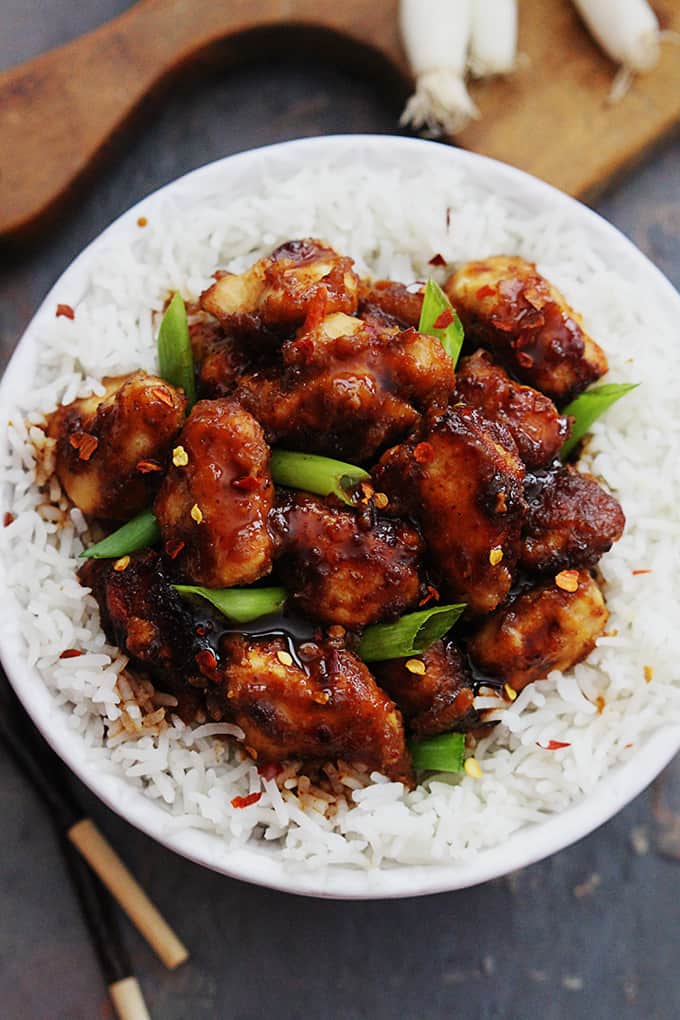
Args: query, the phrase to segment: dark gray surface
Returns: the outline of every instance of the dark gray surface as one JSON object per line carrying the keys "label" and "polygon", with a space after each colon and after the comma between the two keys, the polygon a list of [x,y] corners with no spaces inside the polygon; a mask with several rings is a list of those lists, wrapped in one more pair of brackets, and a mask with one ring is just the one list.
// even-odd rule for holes
{"label": "dark gray surface", "polygon": [[[352,904],[306,900],[251,887],[208,873],[157,846],[86,794],[93,815],[191,948],[192,962],[169,975],[128,925],[124,934],[154,1018],[166,1020],[243,1019],[272,1014],[281,1020],[340,1017],[348,1020],[439,1017],[474,1018],[638,1018],[668,1020],[680,1016],[680,989],[677,960],[680,908],[676,891],[680,842],[662,810],[680,792],[680,763],[676,763],[655,785],[605,826],[579,844],[519,874],[465,892],[397,902]],[[5,260],[0,281],[0,336],[4,361],[42,296],[82,246],[130,204],[182,172],[225,154],[289,137],[344,131],[394,132],[397,110],[394,100],[342,71],[291,58],[185,85],[82,199],[70,217],[30,254]],[[31,790],[0,747],[0,792],[5,815],[3,864],[0,874],[0,1016],[6,1020],[90,1020],[112,1014],[50,825]],[[631,236],[676,283],[680,285],[680,144],[670,145],[597,204],[598,209]],[[0,66],[12,64],[97,24],[127,6],[120,0],[97,0],[86,7],[63,0],[2,0]]]}

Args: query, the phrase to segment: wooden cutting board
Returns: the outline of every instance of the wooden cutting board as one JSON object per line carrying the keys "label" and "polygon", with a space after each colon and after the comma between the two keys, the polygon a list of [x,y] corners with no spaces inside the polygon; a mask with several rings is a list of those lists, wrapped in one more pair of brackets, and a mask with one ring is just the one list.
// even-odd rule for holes
{"label": "wooden cutting board", "polygon": [[[334,5],[307,0],[140,0],[121,16],[86,35],[0,75],[0,239],[25,239],[46,223],[85,182],[132,121],[151,115],[153,104],[174,79],[208,65],[225,67],[281,50],[320,53],[342,65],[369,68],[373,74],[391,78],[407,94],[409,74],[397,29],[397,0],[339,0]],[[579,197],[590,197],[615,174],[636,161],[680,121],[680,47],[669,42],[655,71],[639,79],[624,100],[613,108],[607,101],[615,68],[593,43],[568,0],[520,0],[520,70],[507,79],[472,84],[471,91],[482,115],[455,139],[457,144],[516,165]],[[680,32],[680,0],[661,0],[656,5],[663,26]]]}

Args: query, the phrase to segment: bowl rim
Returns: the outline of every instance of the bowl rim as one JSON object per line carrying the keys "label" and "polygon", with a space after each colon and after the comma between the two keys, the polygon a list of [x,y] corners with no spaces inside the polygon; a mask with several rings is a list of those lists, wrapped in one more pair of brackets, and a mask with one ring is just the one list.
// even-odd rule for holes
{"label": "bowl rim", "polygon": [[[0,637],[0,659],[17,695],[43,736],[80,780],[112,810],[170,850],[225,875],[281,891],[323,898],[354,899],[397,898],[459,890],[493,879],[540,860],[588,835],[641,792],[680,749],[680,726],[663,725],[640,744],[628,762],[611,769],[594,790],[563,811],[519,830],[498,846],[477,852],[470,861],[392,866],[365,870],[337,864],[314,868],[291,865],[274,852],[256,846],[230,847],[217,835],[196,829],[173,830],[169,813],[122,777],[92,767],[84,740],[67,726],[67,715],[56,708],[53,697],[35,669],[28,668],[22,657],[17,627],[13,632],[11,613],[7,613]],[[57,279],[28,324],[8,364],[0,384],[0,402],[6,403],[9,391],[26,383],[26,370],[35,354],[36,328],[53,307],[56,298],[84,290],[90,260],[98,249],[118,236],[131,234],[139,215],[148,215],[171,193],[186,187],[196,192],[205,181],[226,171],[245,172],[251,166],[357,148],[364,155],[397,161],[400,156],[449,163],[499,184],[506,198],[559,207],[579,220],[615,259],[632,267],[654,294],[676,314],[680,314],[680,296],[670,282],[626,236],[592,210],[543,181],[513,167],[484,156],[429,141],[390,135],[357,134],[320,136],[289,140],[227,156],[188,172],[149,194],[123,213],[87,245]]]}

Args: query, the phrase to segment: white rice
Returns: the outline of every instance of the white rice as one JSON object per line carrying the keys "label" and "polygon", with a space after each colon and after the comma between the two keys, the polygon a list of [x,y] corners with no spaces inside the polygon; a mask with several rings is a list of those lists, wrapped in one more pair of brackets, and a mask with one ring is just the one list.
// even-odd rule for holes
{"label": "white rice", "polygon": [[[256,179],[225,195],[215,191],[189,203],[174,195],[133,240],[113,242],[96,257],[87,291],[77,303],[75,320],[45,318],[40,327],[40,366],[29,392],[15,395],[16,407],[2,411],[10,423],[1,469],[15,521],[0,531],[0,551],[11,614],[19,612],[26,655],[90,750],[91,768],[114,772],[167,808],[169,828],[193,827],[218,833],[228,845],[254,839],[279,844],[281,856],[309,867],[337,862],[365,867],[382,863],[460,860],[505,840],[514,830],[560,811],[592,790],[612,766],[628,759],[642,739],[665,722],[680,721],[680,627],[668,625],[680,597],[680,468],[679,347],[673,329],[631,279],[614,274],[589,245],[588,237],[560,213],[534,215],[505,203],[469,176],[447,170],[372,172],[361,166],[312,166],[276,183]],[[263,778],[226,735],[240,737],[238,728],[225,723],[186,727],[172,711],[172,699],[158,699],[123,673],[127,659],[105,641],[94,602],[74,577],[85,523],[79,511],[55,508],[36,482],[36,445],[43,445],[42,413],[98,388],[101,377],[154,366],[154,318],[171,288],[195,298],[217,266],[239,271],[283,240],[317,235],[355,258],[360,272],[407,281],[431,274],[428,260],[437,252],[453,263],[497,253],[518,253],[530,259],[563,290],[610,357],[610,380],[643,384],[595,425],[584,466],[606,480],[623,504],[628,523],[624,537],[600,564],[610,616],[607,634],[586,662],[524,690],[513,705],[498,714],[502,724],[476,748],[483,778],[437,776],[411,792],[375,773],[369,786],[354,774],[335,775],[334,788],[347,791],[328,812],[328,800],[289,771],[281,784]],[[232,807],[231,799],[261,792],[260,800],[245,809]],[[84,649],[82,657],[59,659],[64,648]],[[49,450],[44,450],[38,480],[49,473]],[[562,751],[544,750],[550,740],[569,743]]]}

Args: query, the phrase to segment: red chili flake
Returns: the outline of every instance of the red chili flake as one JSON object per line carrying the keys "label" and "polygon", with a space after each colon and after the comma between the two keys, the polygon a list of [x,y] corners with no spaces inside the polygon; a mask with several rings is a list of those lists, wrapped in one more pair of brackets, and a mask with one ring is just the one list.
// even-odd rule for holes
{"label": "red chili flake", "polygon": [[139,461],[136,466],[138,471],[143,474],[161,471],[163,467],[155,461],[147,460]]}
{"label": "red chili flake", "polygon": [[431,462],[434,458],[434,450],[430,443],[426,442],[419,442],[414,449],[414,457],[417,462],[423,464]]}
{"label": "red chili flake", "polygon": [[431,585],[427,585],[427,594],[419,601],[418,605],[421,606],[427,605],[426,604],[431,601],[439,601],[440,596],[439,593],[435,587]]}
{"label": "red chili flake", "polygon": [[172,395],[168,391],[168,390],[160,387],[156,387],[151,390],[153,396],[160,401],[168,406],[173,406],[173,402]]}
{"label": "red chili flake", "polygon": [[445,266],[446,262],[445,258],[439,253],[437,253],[429,260],[428,264],[435,266]]}
{"label": "red chili flake", "polygon": [[283,771],[283,767],[276,763],[270,763],[258,767],[258,773],[265,779],[271,781]]}
{"label": "red chili flake", "polygon": [[447,230],[450,226],[451,220],[451,208],[447,206],[446,213],[446,222]]}
{"label": "red chili flake", "polygon": [[239,796],[232,799],[231,802],[231,806],[237,809],[242,809],[250,806],[258,802],[262,796],[262,791],[256,792],[244,797]]}
{"label": "red chili flake", "polygon": [[245,491],[251,491],[259,487],[259,481],[255,476],[247,475],[242,477],[234,479],[231,484],[234,488]]}
{"label": "red chili flake", "polygon": [[148,219],[144,216],[140,216],[137,220],[137,225],[141,228],[146,227],[148,223]]}
{"label": "red chili flake", "polygon": [[4,515],[3,524],[4,527],[8,527],[15,519],[14,515],[10,512],[6,512]]}
{"label": "red chili flake", "polygon": [[516,355],[517,361],[520,366],[526,369],[532,368],[534,364],[534,360],[532,356],[527,353],[523,351],[518,351]]}
{"label": "red chili flake", "polygon": [[82,650],[77,649],[73,648],[68,648],[61,653],[59,657],[61,659],[68,659],[78,657],[84,654]]}
{"label": "red chili flake", "polygon": [[75,312],[71,305],[59,303],[56,309],[55,317],[65,317],[71,320],[75,319]]}
{"label": "red chili flake", "polygon": [[550,740],[547,744],[542,744],[537,741],[537,746],[543,749],[548,750],[556,750],[564,748],[571,746],[570,742],[563,742],[554,740]]}
{"label": "red chili flake", "polygon": [[98,446],[98,439],[89,433],[85,432],[75,432],[69,438],[70,445],[79,452],[79,460],[88,461]]}
{"label": "red chili flake", "polygon": [[487,284],[479,288],[476,292],[476,298],[481,300],[486,297],[492,296],[495,292],[493,287]]}
{"label": "red chili flake", "polygon": [[649,574],[653,572],[651,568],[649,569],[636,569],[632,571],[632,575],[635,576],[644,575]]}
{"label": "red chili flake", "polygon": [[198,624],[195,628],[195,632],[197,636],[201,637],[205,636],[207,632],[206,627]]}
{"label": "red chili flake", "polygon": [[302,331],[305,333],[310,332],[318,328],[325,316],[329,296],[327,288],[324,284],[319,284],[315,294],[309,304]]}
{"label": "red chili flake", "polygon": [[184,548],[186,543],[183,540],[171,539],[165,545],[164,550],[169,557],[174,560]]}
{"label": "red chili flake", "polygon": [[217,666],[217,658],[211,649],[203,649],[196,654],[194,658],[201,672],[208,671],[213,671]]}
{"label": "red chili flake", "polygon": [[445,329],[455,320],[451,309],[447,307],[440,314],[434,322],[434,328],[441,329]]}

